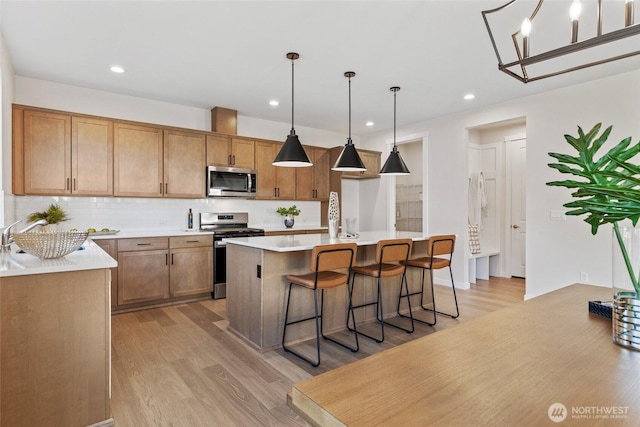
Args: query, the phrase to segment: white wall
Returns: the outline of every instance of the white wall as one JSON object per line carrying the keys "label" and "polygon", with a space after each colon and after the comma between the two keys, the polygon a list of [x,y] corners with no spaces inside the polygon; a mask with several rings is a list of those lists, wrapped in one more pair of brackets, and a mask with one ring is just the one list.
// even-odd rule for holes
{"label": "white wall", "polygon": [[0,96],[1,100],[0,129],[0,177],[2,180],[2,185],[0,185],[0,226],[6,224],[4,214],[5,210],[4,205],[4,193],[10,194],[11,189],[11,123],[12,119],[11,104],[13,100],[14,92],[14,81],[15,75],[12,62],[9,56],[0,27]]}
{"label": "white wall", "polygon": [[[570,152],[571,148],[562,137],[565,133],[576,134],[577,124],[589,129],[598,122],[613,126],[609,147],[628,136],[637,141],[640,137],[640,70],[495,105],[490,107],[439,118],[402,127],[396,131],[399,136],[423,132],[429,132],[428,223],[429,233],[452,232],[461,236],[461,244],[466,246],[468,129],[491,123],[522,117],[526,118],[527,152],[527,297],[533,297],[579,281],[581,271],[589,273],[590,283],[608,286],[611,282],[611,244],[610,227],[603,227],[597,236],[591,236],[589,226],[579,218],[569,218],[565,221],[550,221],[549,214],[550,210],[564,210],[562,204],[571,200],[569,190],[545,186],[546,182],[563,178],[546,164],[552,160],[547,153],[551,151]],[[457,250],[454,257],[453,265],[455,281],[469,281],[463,250]],[[363,138],[362,146],[384,152],[389,133],[380,133]],[[364,212],[371,211],[379,204],[376,195],[359,208]],[[380,180],[380,193],[385,193],[385,180]]]}

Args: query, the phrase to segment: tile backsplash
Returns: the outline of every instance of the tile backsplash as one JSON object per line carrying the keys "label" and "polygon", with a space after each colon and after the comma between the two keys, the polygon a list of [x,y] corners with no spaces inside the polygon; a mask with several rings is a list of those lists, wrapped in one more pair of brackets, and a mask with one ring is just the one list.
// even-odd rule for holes
{"label": "tile backsplash", "polygon": [[52,203],[58,203],[68,214],[70,219],[59,226],[62,230],[74,228],[82,230],[92,227],[98,230],[105,228],[132,231],[166,230],[187,229],[187,211],[192,208],[194,220],[194,228],[199,228],[199,212],[249,212],[249,226],[263,228],[275,228],[283,226],[283,219],[275,210],[280,206],[288,207],[294,204],[303,211],[296,219],[296,226],[320,226],[320,202],[279,200],[272,201],[235,199],[163,199],[141,198],[24,196],[5,195],[5,223],[9,224],[19,219],[26,225],[26,217],[32,212],[45,210]]}

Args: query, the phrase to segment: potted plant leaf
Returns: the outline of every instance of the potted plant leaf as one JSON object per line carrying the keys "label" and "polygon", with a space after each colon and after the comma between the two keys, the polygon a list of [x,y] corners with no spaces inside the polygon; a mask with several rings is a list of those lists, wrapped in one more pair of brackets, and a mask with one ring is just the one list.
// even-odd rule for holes
{"label": "potted plant leaf", "polygon": [[288,208],[282,207],[278,207],[277,213],[284,217],[284,224],[286,228],[292,228],[294,224],[294,216],[299,216],[302,211],[295,206],[297,205],[293,205]]}
{"label": "potted plant leaf", "polygon": [[48,222],[49,226],[54,225],[54,228],[48,228],[48,231],[55,231],[58,223],[68,220],[69,218],[65,211],[57,204],[51,203],[47,210],[39,212],[34,212],[29,214],[27,218],[28,222],[35,222],[42,219],[46,220]]}
{"label": "potted plant leaf", "polygon": [[[573,175],[576,179],[547,182],[548,186],[560,186],[575,190],[571,195],[576,199],[563,205],[570,209],[566,214],[575,216],[586,215],[584,221],[590,224],[593,236],[601,225],[611,223],[613,227],[614,243],[613,259],[614,263],[614,301],[613,306],[614,342],[633,348],[640,349],[640,227],[636,227],[640,216],[640,166],[632,161],[640,152],[640,142],[633,144],[631,137],[626,138],[597,159],[596,155],[611,133],[612,126],[607,127],[599,136],[601,123],[597,123],[587,134],[578,126],[578,137],[564,135],[565,139],[576,151],[576,155],[563,154],[551,152],[550,156],[556,159],[559,163],[551,163],[547,165],[563,174]],[[618,263],[625,276],[621,279],[615,277]],[[629,220],[634,227],[621,224],[624,220]],[[634,244],[631,240],[634,236],[638,239]]]}

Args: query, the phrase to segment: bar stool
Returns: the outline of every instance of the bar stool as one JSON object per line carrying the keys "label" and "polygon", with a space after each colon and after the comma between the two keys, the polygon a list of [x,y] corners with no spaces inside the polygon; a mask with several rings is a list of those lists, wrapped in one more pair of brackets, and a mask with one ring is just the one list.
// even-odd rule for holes
{"label": "bar stool", "polygon": [[[422,274],[421,287],[420,291],[415,292],[405,295],[399,294],[398,305],[399,309],[401,298],[404,296],[409,297],[413,295],[421,295],[420,306],[423,310],[428,311],[433,313],[433,322],[431,323],[414,317],[413,320],[432,326],[436,324],[436,313],[442,315],[456,319],[459,315],[459,311],[454,281],[451,268],[451,261],[454,250],[456,237],[455,235],[437,235],[428,239],[427,244],[427,256],[409,260],[405,263],[409,267],[422,268]],[[448,266],[451,279],[451,283],[455,305],[455,314],[438,311],[436,309],[433,280],[433,270],[441,269]],[[429,270],[431,287],[431,297],[433,309],[424,306],[424,292],[425,270]],[[448,258],[435,257],[439,255],[448,255]],[[399,316],[404,317],[408,317],[403,315],[398,312]]]}
{"label": "bar stool", "polygon": [[[312,251],[310,273],[302,275],[286,275],[289,284],[282,340],[282,346],[285,351],[289,352],[316,367],[320,364],[320,336],[354,352],[359,350],[358,336],[354,329],[355,347],[350,346],[324,335],[322,328],[322,316],[324,312],[324,290],[348,284],[349,275],[356,255],[357,247],[356,243],[345,243],[341,244],[331,244],[315,246]],[[287,326],[307,321],[315,319],[316,333],[316,343],[317,361],[314,361],[286,346],[285,342]],[[289,322],[289,308],[291,301],[291,291],[293,284],[303,288],[313,290],[314,296],[315,315]],[[319,314],[318,307],[318,289],[321,289],[321,308]],[[349,300],[349,309],[348,313],[352,311],[351,294],[347,292]],[[347,274],[334,271],[339,269],[349,269]]]}
{"label": "bar stool", "polygon": [[[405,331],[410,334],[414,331],[414,327],[409,296],[407,296],[407,301],[409,305],[409,318],[411,318],[411,328],[407,329],[384,320],[383,306],[382,301],[382,278],[401,276],[400,289],[401,295],[403,283],[408,295],[408,287],[406,279],[406,264],[413,243],[411,239],[387,239],[378,241],[376,248],[376,259],[374,264],[362,266],[352,266],[350,293],[352,298],[355,282],[356,275],[360,275],[377,278],[377,300],[364,303],[352,307],[350,312],[353,324],[353,330],[349,325],[349,320],[347,316],[347,328],[350,330],[374,340],[379,343],[384,342],[384,326],[385,324]],[[380,339],[356,330],[354,311],[358,308],[362,308],[371,305],[376,305],[376,317],[381,326],[381,332]]]}

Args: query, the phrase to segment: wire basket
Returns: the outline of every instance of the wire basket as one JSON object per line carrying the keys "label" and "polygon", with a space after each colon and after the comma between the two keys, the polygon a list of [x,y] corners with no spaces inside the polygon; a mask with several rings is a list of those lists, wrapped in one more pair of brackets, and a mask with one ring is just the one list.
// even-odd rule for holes
{"label": "wire basket", "polygon": [[63,231],[56,232],[32,232],[11,234],[15,242],[25,253],[44,259],[52,259],[62,257],[78,249],[85,241],[89,232]]}

